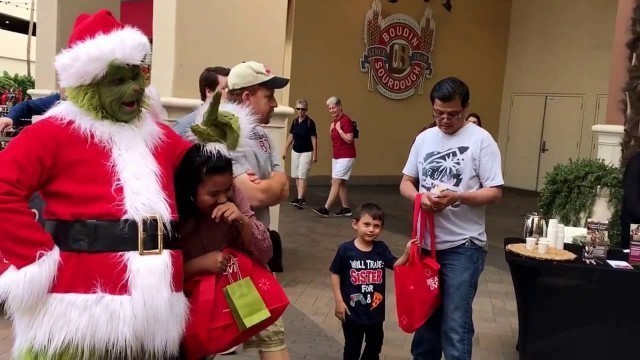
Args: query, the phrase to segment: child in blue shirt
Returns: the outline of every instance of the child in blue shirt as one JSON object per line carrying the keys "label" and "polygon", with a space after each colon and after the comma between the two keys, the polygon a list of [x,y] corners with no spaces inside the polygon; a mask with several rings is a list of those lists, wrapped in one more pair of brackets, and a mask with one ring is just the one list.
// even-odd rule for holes
{"label": "child in blue shirt", "polygon": [[[378,360],[381,352],[384,334],[383,329],[383,323],[385,319],[385,268],[391,269],[395,266],[407,264],[410,246],[418,240],[410,240],[406,247],[405,252],[400,258],[396,258],[384,242],[376,241],[384,225],[384,211],[376,204],[369,203],[361,205],[354,215],[352,227],[356,230],[357,235],[355,239],[341,244],[330,267],[333,292],[336,304],[335,316],[342,321],[343,332],[345,340],[343,360]],[[365,343],[365,350],[361,353],[363,339]]]}

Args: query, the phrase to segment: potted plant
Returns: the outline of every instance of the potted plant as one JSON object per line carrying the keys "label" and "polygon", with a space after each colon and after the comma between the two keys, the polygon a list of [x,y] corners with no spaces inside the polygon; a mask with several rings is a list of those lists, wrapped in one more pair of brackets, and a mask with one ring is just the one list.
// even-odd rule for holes
{"label": "potted plant", "polygon": [[609,221],[609,240],[612,245],[618,244],[620,237],[620,226],[619,222],[622,199],[622,174],[620,168],[610,165],[599,159],[577,159],[565,164],[558,164],[546,175],[544,185],[540,192],[539,205],[544,216],[548,218],[558,218],[559,222],[569,226],[585,227],[585,220],[592,216],[594,205],[598,196],[602,196],[608,192],[608,203],[611,214]]}

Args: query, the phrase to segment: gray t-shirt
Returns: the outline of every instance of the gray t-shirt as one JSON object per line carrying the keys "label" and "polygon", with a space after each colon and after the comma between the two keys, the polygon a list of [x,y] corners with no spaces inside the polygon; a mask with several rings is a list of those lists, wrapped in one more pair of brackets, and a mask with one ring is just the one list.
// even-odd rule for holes
{"label": "gray t-shirt", "polygon": [[[468,124],[453,135],[446,135],[437,127],[431,128],[419,134],[413,145],[407,162],[403,170],[404,174],[419,179],[419,193],[429,192],[437,186],[460,192],[470,192],[481,188],[500,186],[504,184],[501,167],[501,155],[497,144],[487,131],[473,124]],[[455,208],[452,206],[434,214],[436,241],[436,248],[439,250],[451,248],[462,244],[470,238],[478,245],[485,246],[487,237],[485,230],[485,206],[471,206],[461,205]],[[427,233],[423,246],[429,249],[430,245]]]}
{"label": "gray t-shirt", "polygon": [[[261,126],[257,125],[251,129],[247,137],[247,140],[242,142],[242,147],[237,150],[230,153],[233,160],[233,166],[234,176],[238,176],[246,173],[249,169],[253,171],[262,179],[268,179],[273,171],[278,171],[283,172],[284,170],[279,161],[280,158],[271,140],[265,131]],[[258,220],[262,222],[266,227],[270,227],[270,218],[269,207],[264,208],[253,208]]]}

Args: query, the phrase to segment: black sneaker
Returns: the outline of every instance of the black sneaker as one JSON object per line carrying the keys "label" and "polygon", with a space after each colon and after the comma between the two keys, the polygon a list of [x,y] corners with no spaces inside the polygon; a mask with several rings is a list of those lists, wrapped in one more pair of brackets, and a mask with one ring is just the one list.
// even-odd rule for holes
{"label": "black sneaker", "polygon": [[303,209],[303,208],[305,204],[304,199],[297,199],[297,202],[294,204],[292,205],[298,209]]}
{"label": "black sneaker", "polygon": [[349,208],[342,207],[339,211],[338,211],[334,213],[334,216],[342,216],[347,217],[352,215],[352,210]]}
{"label": "black sneaker", "polygon": [[329,217],[330,212],[329,211],[328,209],[324,207],[322,207],[312,210],[317,214],[323,217]]}
{"label": "black sneaker", "polygon": [[306,199],[304,198],[300,198],[302,199],[298,199],[298,203],[303,206],[306,205]]}
{"label": "black sneaker", "polygon": [[293,206],[296,206],[298,203],[299,199],[295,198],[291,200],[288,203]]}

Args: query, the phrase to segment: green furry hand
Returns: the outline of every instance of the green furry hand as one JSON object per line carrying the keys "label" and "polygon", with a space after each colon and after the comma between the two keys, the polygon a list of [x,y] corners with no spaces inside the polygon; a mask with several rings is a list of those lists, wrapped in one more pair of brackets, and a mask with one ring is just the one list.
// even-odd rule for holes
{"label": "green furry hand", "polygon": [[239,118],[232,113],[219,110],[222,93],[217,91],[214,95],[210,104],[205,113],[204,118],[201,124],[195,124],[190,127],[191,131],[201,143],[222,143],[226,144],[229,150],[235,150],[239,144],[240,134],[240,129]]}

